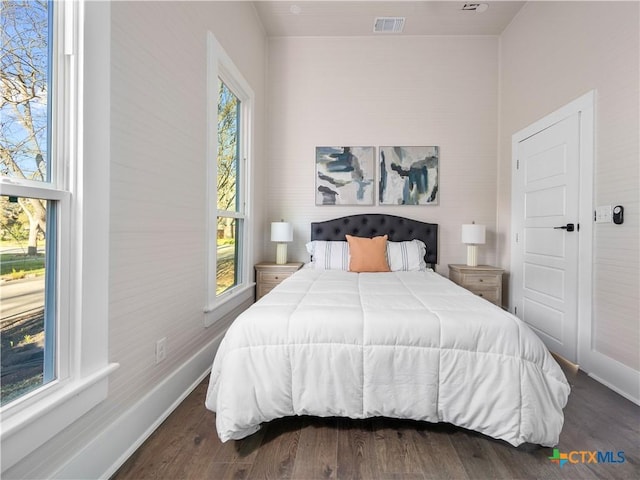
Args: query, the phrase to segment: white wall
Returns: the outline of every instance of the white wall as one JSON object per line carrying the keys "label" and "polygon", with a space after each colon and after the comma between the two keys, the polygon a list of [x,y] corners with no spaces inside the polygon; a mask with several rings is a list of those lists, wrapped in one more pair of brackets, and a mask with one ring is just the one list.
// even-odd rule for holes
{"label": "white wall", "polygon": [[[269,39],[267,157],[269,165],[267,180],[268,222],[282,218],[294,223],[294,242],[289,249],[289,260],[308,261],[303,244],[310,239],[310,222],[356,213],[377,212],[389,213],[440,224],[439,272],[448,275],[447,263],[466,262],[466,247],[460,243],[461,224],[473,221],[486,224],[488,229],[487,245],[480,248],[479,262],[494,264],[496,255],[495,219],[497,165],[498,73],[498,37],[418,37],[382,36],[376,37],[304,38],[273,38]],[[354,207],[315,205],[315,146],[421,146],[436,145],[440,147],[440,201],[438,206]],[[269,241],[265,224],[264,260],[273,259],[275,248]]]}
{"label": "white wall", "polygon": [[[122,420],[144,401],[147,411],[162,410],[177,398],[145,397],[170,376],[180,375],[186,362],[217,338],[230,317],[209,328],[204,329],[206,242],[205,165],[206,127],[206,31],[212,31],[251,86],[256,96],[256,177],[261,178],[264,170],[265,61],[266,41],[252,3],[111,2],[111,58],[104,58],[104,75],[111,75],[111,110],[110,217],[103,220],[110,223],[110,255],[108,291],[103,293],[109,297],[109,359],[121,366],[110,378],[108,399],[37,451],[3,474],[3,478],[48,478],[62,467],[60,475],[73,478],[88,478],[96,474],[94,470],[83,470],[83,464],[102,473],[119,449],[130,447],[127,429],[140,428],[137,416],[129,423]],[[167,360],[155,365],[155,341],[167,337]],[[203,372],[211,357],[194,376],[174,382],[179,394]],[[252,219],[261,223],[264,215],[263,203],[256,202]],[[73,458],[78,454],[87,456],[85,448],[96,455],[91,458]],[[258,183],[255,198],[260,198],[263,186]],[[102,449],[95,439],[105,442]],[[96,3],[87,2],[87,10]]]}
{"label": "white wall", "polygon": [[[148,388],[196,350],[210,334],[203,326],[203,309],[205,305],[206,251],[206,30],[211,30],[256,92],[256,126],[262,128],[264,111],[264,37],[251,4],[222,4],[215,2],[115,2],[112,7],[112,124],[111,275],[111,333],[113,357],[122,365],[120,374],[113,377],[114,391],[134,381]],[[170,361],[165,365],[154,367],[155,340],[166,336]],[[261,169],[262,132],[258,131],[256,166]]]}
{"label": "white wall", "polygon": [[[639,116],[640,54],[639,17],[640,3],[631,2],[528,2],[501,36],[501,105],[498,207],[498,222],[500,234],[499,263],[507,266],[509,258],[511,135],[589,91],[596,89],[596,149],[593,205],[622,205],[626,208],[624,225],[594,224],[593,349],[616,362],[638,372],[640,368],[638,349],[640,345],[639,303],[640,299],[640,133]],[[640,392],[630,392],[637,397]]]}

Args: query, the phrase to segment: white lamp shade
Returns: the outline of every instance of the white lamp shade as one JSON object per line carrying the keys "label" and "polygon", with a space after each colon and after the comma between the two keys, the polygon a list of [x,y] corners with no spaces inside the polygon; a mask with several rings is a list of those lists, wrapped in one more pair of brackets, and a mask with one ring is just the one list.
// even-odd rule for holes
{"label": "white lamp shade", "polygon": [[472,224],[463,224],[462,227],[462,232],[461,239],[462,243],[467,244],[471,244],[476,245],[481,244],[485,244],[486,238],[486,228],[484,225]]}
{"label": "white lamp shade", "polygon": [[291,224],[286,222],[271,222],[271,241],[276,242],[291,242],[293,239],[293,229]]}

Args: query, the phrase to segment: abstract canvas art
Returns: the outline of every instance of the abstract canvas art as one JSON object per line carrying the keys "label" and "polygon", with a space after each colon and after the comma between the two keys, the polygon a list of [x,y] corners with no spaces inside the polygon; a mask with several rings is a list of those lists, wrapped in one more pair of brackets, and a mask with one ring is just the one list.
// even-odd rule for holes
{"label": "abstract canvas art", "polygon": [[316,147],[316,205],[374,205],[374,177],[375,167],[373,147]]}
{"label": "abstract canvas art", "polygon": [[439,146],[429,146],[417,147],[413,146],[401,147],[379,147],[379,205],[438,205],[439,161]]}

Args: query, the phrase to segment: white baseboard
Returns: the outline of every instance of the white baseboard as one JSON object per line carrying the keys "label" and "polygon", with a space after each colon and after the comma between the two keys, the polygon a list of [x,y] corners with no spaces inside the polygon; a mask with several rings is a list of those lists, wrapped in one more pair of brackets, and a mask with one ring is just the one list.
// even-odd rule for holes
{"label": "white baseboard", "polygon": [[[635,396],[631,393],[604,379],[595,374],[588,373],[589,377],[590,377],[617,393],[628,400],[640,406],[640,397],[636,392]],[[627,389],[631,391],[631,389]]]}
{"label": "white baseboard", "polygon": [[582,354],[584,361],[581,361],[580,368],[584,370],[589,376],[634,403],[640,406],[640,372],[609,357],[592,349]]}
{"label": "white baseboard", "polygon": [[209,373],[213,359],[224,334],[223,332],[198,352],[108,427],[99,434],[50,477],[54,479],[109,479],[170,414],[195,388]]}

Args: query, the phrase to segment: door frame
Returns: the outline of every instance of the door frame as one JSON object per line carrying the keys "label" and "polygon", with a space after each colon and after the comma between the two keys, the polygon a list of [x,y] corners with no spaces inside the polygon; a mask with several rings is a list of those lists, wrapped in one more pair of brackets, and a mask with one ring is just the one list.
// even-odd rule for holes
{"label": "door frame", "polygon": [[[518,150],[519,143],[541,131],[569,117],[578,114],[579,120],[579,180],[578,221],[580,228],[578,246],[577,335],[577,363],[587,362],[592,343],[593,233],[593,204],[595,120],[594,110],[596,91],[592,90],[539,120],[512,135],[512,183],[511,202],[513,206],[516,193],[516,186],[513,177],[519,157]],[[517,224],[516,213],[512,208],[511,217],[511,264],[509,310],[513,314],[515,305],[514,290],[515,271],[522,275],[522,267],[515,264],[514,259],[516,244],[516,233],[513,226]]]}

